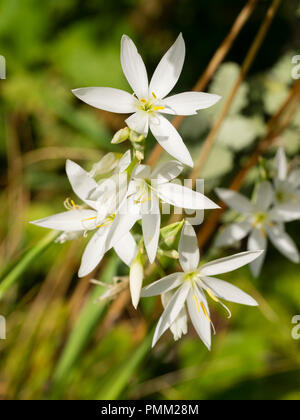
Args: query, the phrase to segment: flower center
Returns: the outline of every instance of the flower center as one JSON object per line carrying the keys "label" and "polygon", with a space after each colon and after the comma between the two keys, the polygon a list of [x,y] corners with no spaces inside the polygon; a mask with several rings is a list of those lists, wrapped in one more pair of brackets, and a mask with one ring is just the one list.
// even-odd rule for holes
{"label": "flower center", "polygon": [[140,99],[139,104],[139,109],[148,113],[151,113],[157,111],[162,110],[166,107],[155,104],[157,103],[157,97],[153,91],[151,96],[147,99],[144,98]]}
{"label": "flower center", "polygon": [[297,202],[297,198],[296,195],[289,192],[284,191],[282,190],[278,190],[276,194],[276,198],[279,203],[283,203],[290,202],[295,203]]}

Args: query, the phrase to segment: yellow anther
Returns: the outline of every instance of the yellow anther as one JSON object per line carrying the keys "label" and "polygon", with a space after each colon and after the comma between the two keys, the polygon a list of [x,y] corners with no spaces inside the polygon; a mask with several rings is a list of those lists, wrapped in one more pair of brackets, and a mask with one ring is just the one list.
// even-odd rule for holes
{"label": "yellow anther", "polygon": [[152,95],[154,99],[157,99],[157,97],[153,91],[152,94]]}
{"label": "yellow anther", "polygon": [[204,304],[201,302],[200,303],[201,307],[205,316],[210,323],[211,323],[211,320],[206,309]]}
{"label": "yellow anther", "polygon": [[67,210],[81,209],[81,206],[80,205],[76,205],[76,204],[73,200],[68,197],[64,200],[64,205]]}
{"label": "yellow anther", "polygon": [[92,217],[88,218],[82,220],[84,221],[87,221],[96,219],[96,216]]}
{"label": "yellow anther", "polygon": [[143,98],[139,100],[142,102],[145,103],[147,102],[146,99]]}
{"label": "yellow anther", "polygon": [[153,110],[157,111],[158,110],[162,110],[166,108],[163,106],[155,106],[154,105]]}
{"label": "yellow anther", "polygon": [[206,290],[208,294],[215,302],[219,302],[219,299],[214,295],[210,289],[208,289]]}
{"label": "yellow anther", "polygon": [[198,312],[200,312],[199,304],[197,299],[196,295],[193,295],[196,305]]}

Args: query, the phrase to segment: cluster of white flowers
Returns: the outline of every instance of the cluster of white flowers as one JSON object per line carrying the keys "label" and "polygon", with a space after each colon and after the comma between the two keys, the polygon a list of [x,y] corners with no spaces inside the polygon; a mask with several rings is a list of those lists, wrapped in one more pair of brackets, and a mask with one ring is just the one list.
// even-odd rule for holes
{"label": "cluster of white flowers", "polygon": [[275,159],[273,179],[263,181],[257,185],[252,201],[239,193],[225,189],[217,189],[217,194],[228,206],[239,214],[237,221],[222,229],[216,240],[216,246],[221,247],[233,245],[248,236],[248,250],[264,250],[261,256],[251,263],[251,270],[255,278],[259,276],[266,256],[268,240],[286,257],[294,263],[299,263],[300,259],[298,250],[295,243],[285,230],[285,223],[300,219],[300,169],[295,169],[288,174],[288,167],[285,153],[283,149],[279,148]]}
{"label": "cluster of white flowers", "polygon": [[[88,172],[69,159],[66,164],[66,172],[74,192],[81,201],[78,205],[71,198],[65,200],[67,211],[32,222],[39,226],[61,231],[58,242],[76,239],[94,232],[84,251],[79,270],[79,277],[88,275],[96,268],[107,251],[113,248],[123,262],[130,267],[129,284],[133,304],[136,308],[141,296],[161,295],[165,309],[158,323],[154,336],[153,346],[166,329],[170,329],[177,340],[187,329],[187,311],[196,330],[206,346],[210,349],[212,324],[205,293],[213,300],[226,307],[221,299],[253,306],[257,303],[249,296],[234,286],[213,277],[236,269],[249,263],[254,264],[261,260],[265,245],[263,240],[259,241],[257,233],[251,233],[250,251],[214,261],[199,267],[200,258],[195,231],[187,219],[161,229],[161,217],[160,208],[162,203],[189,210],[215,209],[219,207],[203,194],[174,182],[186,165],[193,166],[192,157],[175,127],[161,114],[192,115],[198,110],[212,106],[221,98],[216,95],[197,92],[188,92],[166,97],[179,79],[185,56],[185,45],[181,34],[160,61],[149,84],[144,63],[131,39],[124,35],[121,42],[121,64],[125,75],[133,90],[133,94],[107,87],[94,87],[77,89],[73,91],[76,96],[88,104],[101,109],[118,113],[133,113],[126,121],[127,126],[115,134],[111,143],[115,144],[130,140],[132,148],[123,155],[108,153]],[[235,239],[241,239],[241,232],[258,231],[263,239],[262,229],[267,220],[286,221],[284,207],[277,206],[268,212],[273,199],[272,189],[269,184],[263,184],[260,189],[256,206],[232,192],[218,191],[224,200],[240,211],[247,214],[247,219],[237,225],[233,235]],[[178,258],[183,271],[172,274],[142,288],[146,255],[152,264],[160,251],[171,258]],[[145,142],[149,128],[160,145],[176,159],[162,164],[153,170],[143,163]],[[178,248],[162,251],[159,247],[159,239],[163,229],[171,235],[177,233],[180,237]],[[285,180],[282,167],[277,188],[285,189],[295,179],[292,175]],[[137,222],[141,224],[142,238],[138,244],[130,231]],[[278,223],[276,227],[267,226],[273,239],[283,230],[283,225]]]}

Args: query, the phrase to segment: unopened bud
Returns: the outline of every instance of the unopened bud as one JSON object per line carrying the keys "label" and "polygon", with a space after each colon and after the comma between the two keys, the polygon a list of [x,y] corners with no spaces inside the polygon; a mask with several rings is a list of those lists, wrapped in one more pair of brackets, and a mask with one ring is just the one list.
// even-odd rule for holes
{"label": "unopened bud", "polygon": [[117,131],[113,137],[111,141],[112,144],[117,144],[121,143],[125,141],[129,138],[129,130],[128,126]]}

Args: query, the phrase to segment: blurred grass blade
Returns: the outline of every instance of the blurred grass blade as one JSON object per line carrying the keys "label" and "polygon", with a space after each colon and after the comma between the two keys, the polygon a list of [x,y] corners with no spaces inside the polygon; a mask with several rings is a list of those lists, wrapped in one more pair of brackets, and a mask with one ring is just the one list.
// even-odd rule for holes
{"label": "blurred grass blade", "polygon": [[23,256],[9,272],[4,274],[1,280],[0,287],[0,298],[2,298],[9,288],[13,285],[29,266],[34,260],[36,258],[47,249],[50,244],[54,241],[59,234],[57,231],[52,231],[44,237],[34,246],[23,255]]}
{"label": "blurred grass blade", "polygon": [[[95,287],[80,314],[76,323],[73,328],[54,373],[53,380],[53,396],[57,396],[61,389],[70,370],[84,348],[88,343],[91,336],[94,330],[97,326],[106,306],[106,302],[102,301],[95,303],[95,301],[105,289],[104,287]],[[113,278],[116,274],[118,263],[118,259],[113,255],[109,260],[105,269],[101,277],[101,281],[108,283],[111,283]]]}
{"label": "blurred grass blade", "polygon": [[151,344],[153,336],[154,330],[150,330],[150,331],[133,354],[114,369],[110,374],[108,381],[102,386],[102,390],[98,395],[96,399],[101,400],[114,400],[119,399],[122,393],[125,388],[142,361],[149,353],[151,349]]}

